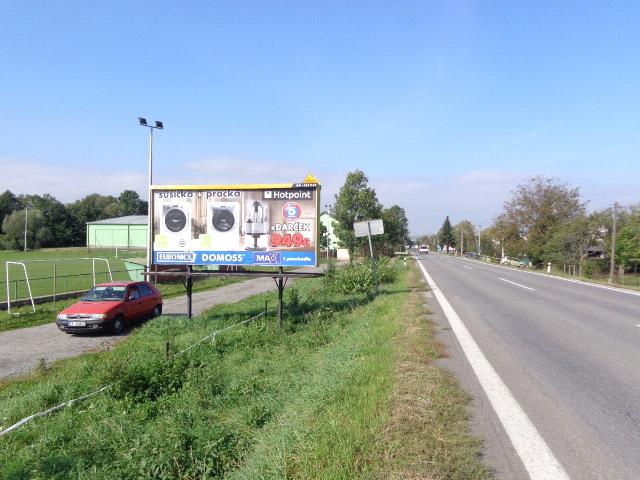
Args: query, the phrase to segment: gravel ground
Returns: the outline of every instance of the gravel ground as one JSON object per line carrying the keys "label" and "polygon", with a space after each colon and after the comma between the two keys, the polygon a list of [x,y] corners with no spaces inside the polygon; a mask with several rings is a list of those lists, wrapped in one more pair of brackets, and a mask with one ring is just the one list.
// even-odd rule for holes
{"label": "gravel ground", "polygon": [[[107,349],[115,343],[125,340],[129,330],[120,335],[98,334],[72,335],[59,331],[55,323],[51,323],[34,327],[12,330],[0,333],[0,379],[27,374],[37,367],[42,358],[48,363],[57,360],[78,355],[86,352]],[[277,289],[274,280],[269,277],[261,277],[207,291],[193,294],[192,303],[193,315],[199,314],[206,309],[222,303],[234,303],[251,296]],[[165,300],[163,310],[165,314],[187,314],[187,297],[183,296]],[[289,286],[293,279],[289,279]]]}

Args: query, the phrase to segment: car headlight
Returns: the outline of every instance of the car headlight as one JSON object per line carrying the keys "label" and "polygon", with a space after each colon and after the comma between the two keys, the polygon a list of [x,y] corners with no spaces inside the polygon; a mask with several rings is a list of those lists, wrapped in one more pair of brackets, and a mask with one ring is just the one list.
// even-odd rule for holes
{"label": "car headlight", "polygon": [[62,314],[58,314],[57,317],[58,320],[66,320],[68,315],[60,313]]}
{"label": "car headlight", "polygon": [[91,317],[92,320],[101,320],[105,319],[107,315],[105,314],[92,314]]}

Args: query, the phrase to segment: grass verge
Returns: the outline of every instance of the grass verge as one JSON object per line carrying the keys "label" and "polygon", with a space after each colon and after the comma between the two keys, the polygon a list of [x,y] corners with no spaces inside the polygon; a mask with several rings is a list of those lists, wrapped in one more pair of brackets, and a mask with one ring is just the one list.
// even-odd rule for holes
{"label": "grass verge", "polygon": [[[0,384],[0,424],[5,427],[30,414],[112,382],[112,390],[50,416],[33,422],[0,439],[0,478],[50,479],[63,478],[297,478],[331,479],[372,478],[386,472],[397,473],[391,458],[414,458],[412,451],[397,448],[394,435],[397,418],[396,393],[403,382],[400,367],[406,342],[414,342],[404,319],[414,297],[405,271],[395,283],[385,286],[375,299],[364,295],[328,295],[317,280],[299,281],[289,299],[293,310],[282,328],[271,319],[233,330],[178,357],[164,354],[167,341],[175,353],[212,331],[260,313],[266,299],[273,303],[274,295],[260,295],[235,304],[220,306],[190,321],[184,318],[160,318],[148,323],[111,351],[91,354],[59,362],[27,379]],[[447,402],[433,402],[438,408],[429,414],[440,419],[442,442],[427,442],[450,460],[439,465],[441,475],[432,478],[455,478],[447,472],[480,471],[451,465],[477,462],[476,441],[450,441],[446,431],[451,422],[460,438],[466,438],[464,397],[449,376],[432,375],[428,392],[441,391]],[[456,406],[463,413],[449,417]],[[413,425],[410,430],[418,439],[418,429]],[[425,320],[415,311],[415,321]],[[465,453],[455,453],[463,445]]]}
{"label": "grass verge", "polygon": [[428,317],[429,312],[425,306],[422,291],[425,287],[415,266],[411,270],[409,283],[412,287],[405,305],[405,313],[400,322],[400,329],[394,340],[396,355],[395,376],[396,380],[391,398],[391,409],[389,419],[382,434],[380,456],[383,460],[376,477],[381,480],[394,479],[444,479],[461,480],[493,478],[491,470],[480,462],[481,441],[470,435],[469,424],[468,395],[461,390],[452,374],[433,364],[437,359],[446,356],[445,348],[435,337],[434,325]]}

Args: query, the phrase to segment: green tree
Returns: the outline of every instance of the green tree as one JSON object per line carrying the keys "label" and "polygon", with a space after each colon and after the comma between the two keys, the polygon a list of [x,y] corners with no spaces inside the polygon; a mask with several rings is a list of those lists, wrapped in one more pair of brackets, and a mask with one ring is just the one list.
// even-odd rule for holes
{"label": "green tree", "polygon": [[2,225],[2,222],[5,216],[9,214],[15,210],[22,208],[19,201],[15,195],[11,191],[7,190],[0,195],[0,225]]}
{"label": "green tree", "polygon": [[640,219],[633,217],[620,231],[617,237],[616,254],[616,264],[622,265],[625,270],[637,270],[640,265]]}
{"label": "green tree", "polygon": [[524,184],[518,186],[512,194],[511,199],[504,203],[504,211],[501,216],[508,230],[512,232],[517,231],[521,238],[526,241],[526,253],[535,264],[540,264],[543,260],[545,246],[560,226],[575,219],[584,214],[585,210],[578,188],[569,188],[566,183],[562,183],[555,179],[540,177],[534,177]]}
{"label": "green tree", "polygon": [[463,252],[472,251],[477,251],[477,238],[475,226],[468,220],[464,220],[455,225],[453,233],[454,237],[457,241],[461,242],[460,247]]}
{"label": "green tree", "polygon": [[562,224],[555,228],[553,234],[545,246],[543,253],[543,259],[545,263],[576,265],[579,267],[579,272],[583,270],[583,265],[587,255],[587,248],[593,240],[596,230],[590,220],[586,215],[580,215],[572,220]]}
{"label": "green tree", "polygon": [[[2,238],[4,248],[12,250],[24,250],[25,210],[14,210],[12,213],[5,217],[2,224],[2,228],[5,233]],[[46,222],[41,212],[36,209],[29,209],[27,224],[27,248],[34,249],[50,246],[53,240],[53,234],[47,227]]]}
{"label": "green tree", "polygon": [[124,190],[118,198],[118,203],[120,215],[126,216],[131,215],[138,215],[147,214],[147,202],[140,199],[140,197],[138,193],[132,190]]}
{"label": "green tree", "polygon": [[357,246],[363,246],[367,239],[357,239],[353,232],[353,223],[359,221],[377,219],[381,218],[382,206],[378,200],[374,189],[368,186],[368,178],[362,170],[356,170],[347,174],[345,181],[339,192],[335,197],[335,216],[334,231],[342,247],[350,249],[349,250],[352,259]]}
{"label": "green tree", "polygon": [[404,246],[408,241],[408,220],[404,209],[397,205],[392,206],[383,210],[381,215],[384,227],[384,234],[379,242],[383,250],[386,254],[391,255],[396,251],[400,251],[404,250]]}
{"label": "green tree", "polygon": [[50,247],[74,245],[73,238],[78,226],[67,207],[50,194],[41,195],[26,195],[18,197],[22,203],[38,210],[42,215],[49,237],[43,233],[40,243],[44,246]]}
{"label": "green tree", "polygon": [[68,209],[74,220],[75,228],[73,234],[73,243],[77,245],[83,245],[86,240],[85,234],[86,232],[86,223],[112,217],[109,213],[118,208],[117,200],[112,196],[105,196],[98,194],[91,194],[68,205]]}
{"label": "green tree", "polygon": [[320,238],[320,248],[324,250],[328,249],[329,245],[329,241],[328,230],[324,223],[320,222],[319,224],[320,226],[319,230]]}
{"label": "green tree", "polygon": [[[526,239],[521,233],[516,222],[510,221],[504,213],[497,216],[492,226],[485,231],[485,237],[493,239],[491,250],[492,255],[500,258],[504,256],[515,257],[519,258],[526,255],[527,248]],[[483,251],[488,251],[483,248]]]}
{"label": "green tree", "polygon": [[449,216],[447,216],[441,228],[438,233],[438,240],[440,245],[448,251],[449,247],[455,247],[456,241],[454,235],[454,231],[449,219]]}

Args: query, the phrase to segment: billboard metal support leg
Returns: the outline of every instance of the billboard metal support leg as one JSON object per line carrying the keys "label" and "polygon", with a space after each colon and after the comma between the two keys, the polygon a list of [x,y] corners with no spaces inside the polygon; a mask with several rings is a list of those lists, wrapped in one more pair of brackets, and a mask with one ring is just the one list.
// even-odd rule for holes
{"label": "billboard metal support leg", "polygon": [[[193,285],[195,278],[196,277],[188,276],[186,280],[187,297],[188,303],[188,318],[191,319],[192,317],[192,293]],[[190,264],[188,267],[188,272],[192,274],[192,267]]]}
{"label": "billboard metal support leg", "polygon": [[283,304],[284,279],[283,274],[283,268],[279,266],[279,275],[277,279],[278,293],[278,305],[277,309],[278,321],[278,326],[281,326],[282,322]]}

